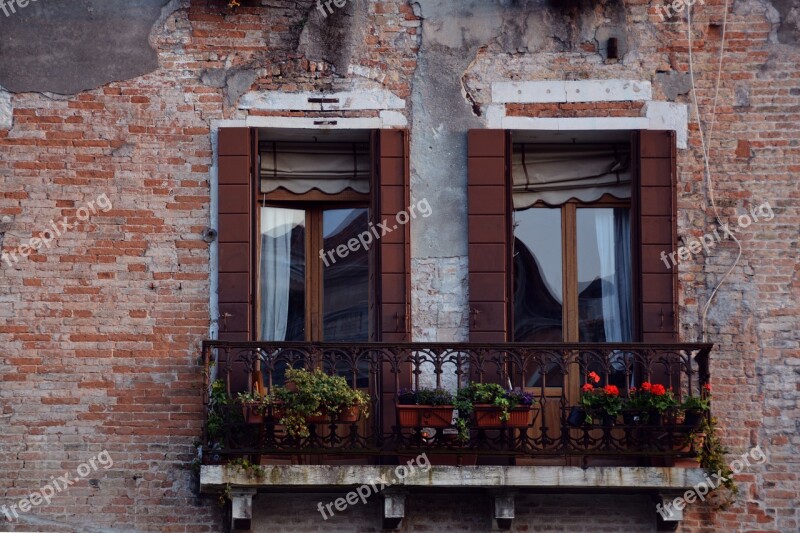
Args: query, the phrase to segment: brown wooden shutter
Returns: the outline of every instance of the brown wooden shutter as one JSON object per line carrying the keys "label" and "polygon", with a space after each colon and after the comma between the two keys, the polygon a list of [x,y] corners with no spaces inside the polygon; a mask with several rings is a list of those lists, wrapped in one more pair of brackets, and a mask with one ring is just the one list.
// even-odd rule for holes
{"label": "brown wooden shutter", "polygon": [[468,219],[470,326],[470,342],[505,342],[510,339],[509,294],[509,277],[511,196],[508,187],[507,157],[508,151],[507,133],[502,130],[471,130],[468,134]]}
{"label": "brown wooden shutter", "polygon": [[[372,248],[375,279],[375,332],[376,340],[389,343],[411,342],[410,319],[410,224],[398,225],[396,218],[398,212],[408,209],[410,202],[408,156],[408,130],[392,130],[374,131],[372,147],[373,158],[372,199],[372,223],[380,234],[379,222],[391,228],[397,227],[379,239]],[[383,430],[387,430],[396,424],[395,398],[399,387],[411,387],[410,368],[405,364],[399,376],[391,372],[391,365],[385,362],[382,369],[381,398],[381,418]]]}
{"label": "brown wooden shutter", "polygon": [[[253,234],[255,227],[253,193],[256,180],[252,179],[255,132],[243,127],[239,128],[220,128],[218,136],[218,238],[219,261],[218,268],[219,340],[236,341],[254,340],[253,299],[253,274],[254,257]],[[246,388],[246,370],[239,365],[233,365],[230,385],[237,391]]]}
{"label": "brown wooden shutter", "polygon": [[677,267],[669,263],[669,268],[661,258],[662,251],[668,255],[677,249],[676,141],[674,131],[636,131],[633,136],[634,172],[634,238],[639,248],[634,248],[640,274],[636,288],[637,296],[640,340],[644,342],[678,342],[678,318]]}
{"label": "brown wooden shutter", "polygon": [[378,223],[383,223],[393,230],[377,240],[377,290],[379,306],[377,326],[380,342],[409,342],[410,336],[410,224],[400,225],[396,219],[398,213],[407,209],[410,203],[408,162],[408,138],[406,130],[381,130],[376,132],[377,170],[373,185],[373,223],[380,234]]}

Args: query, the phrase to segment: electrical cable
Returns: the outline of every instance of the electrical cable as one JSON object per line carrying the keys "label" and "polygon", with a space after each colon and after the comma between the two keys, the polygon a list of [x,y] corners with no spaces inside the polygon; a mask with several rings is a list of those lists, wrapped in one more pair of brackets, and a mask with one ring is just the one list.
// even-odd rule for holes
{"label": "electrical cable", "polygon": [[[711,141],[714,129],[725,47],[725,41],[729,0],[725,0],[718,66],[708,139],[708,145],[706,141],[697,99],[693,57],[692,18],[692,6],[687,4],[687,26],[689,70],[691,86],[691,93],[694,110],[696,116],[701,143],[704,165],[704,175],[710,201],[717,224],[723,226],[721,218],[716,202],[709,161],[710,157]],[[703,343],[707,338],[707,316],[711,305],[720,288],[738,264],[742,256],[743,249],[741,243],[733,233],[729,234],[737,245],[738,253],[735,261],[722,277],[712,291],[703,309],[701,325],[701,331]]]}

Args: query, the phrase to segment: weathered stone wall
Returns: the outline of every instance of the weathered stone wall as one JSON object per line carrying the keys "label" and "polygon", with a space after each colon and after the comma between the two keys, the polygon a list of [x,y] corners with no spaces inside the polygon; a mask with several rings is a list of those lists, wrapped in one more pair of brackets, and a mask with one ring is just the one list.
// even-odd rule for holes
{"label": "weathered stone wall", "polygon": [[[433,0],[355,0],[324,18],[313,0],[270,0],[232,13],[216,0],[143,1],[128,9],[121,2],[40,0],[7,17],[0,16],[0,118],[0,238],[4,251],[18,255],[0,264],[0,503],[8,506],[105,449],[114,460],[114,468],[93,474],[42,506],[0,529],[26,531],[221,531],[222,512],[213,499],[197,496],[190,467],[201,425],[197,353],[211,326],[209,248],[200,235],[210,223],[211,131],[217,120],[262,116],[318,116],[326,114],[238,108],[244,94],[260,91],[388,91],[407,104],[399,113],[411,126],[412,200],[428,199],[434,214],[412,224],[413,333],[416,340],[460,341],[468,338],[466,238],[466,129],[490,125],[499,108],[508,116],[565,117],[642,117],[647,105],[613,103],[497,106],[491,95],[492,81],[620,79],[651,81],[654,100],[690,104],[685,16],[662,23],[652,2]],[[798,372],[798,199],[800,101],[797,2],[733,1],[727,24],[726,48],[713,135],[709,131],[723,15],[722,3],[710,0],[695,7],[693,30],[697,92],[707,137],[714,190],[724,221],[768,200],[776,216],[740,231],[744,254],[708,314],[708,338],[717,344],[712,358],[715,410],[731,450],[739,455],[758,442],[767,452],[768,464],[741,475],[740,501],[722,513],[698,504],[690,507],[682,531],[796,531],[800,520]],[[517,512],[522,529],[606,530],[649,531],[642,499],[527,496]],[[680,265],[683,339],[698,339],[703,305],[737,255],[735,244],[727,242]],[[688,149],[680,151],[679,233],[685,237],[703,235],[713,224],[696,123],[691,123]],[[435,530],[448,520],[451,528],[488,532],[488,504],[440,496],[414,499],[408,528]],[[114,208],[96,211],[27,259],[17,248],[64,217],[75,223],[81,208],[105,194]],[[282,496],[257,512],[294,530],[327,530],[329,524],[293,521],[296,515],[314,513],[304,497]],[[340,531],[376,528],[372,507],[356,511]],[[607,60],[607,37],[619,39],[620,60]],[[380,117],[378,110],[350,111],[339,116]]]}

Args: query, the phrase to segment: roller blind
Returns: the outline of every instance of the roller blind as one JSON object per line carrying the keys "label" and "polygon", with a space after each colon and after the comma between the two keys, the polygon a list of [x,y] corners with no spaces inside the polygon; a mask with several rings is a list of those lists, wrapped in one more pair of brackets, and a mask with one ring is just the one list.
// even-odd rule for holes
{"label": "roller blind", "polygon": [[281,188],[296,194],[303,194],[315,189],[327,194],[337,194],[349,189],[362,193],[368,193],[370,180],[370,156],[368,143],[315,143],[293,142],[272,142],[261,145],[260,160],[261,192],[268,193]]}
{"label": "roller blind", "polygon": [[512,155],[512,185],[514,209],[523,209],[541,201],[552,206],[560,205],[572,199],[588,202],[596,201],[606,193],[621,199],[630,197],[631,174],[630,169],[630,148],[626,145],[598,144],[580,145],[514,144]]}

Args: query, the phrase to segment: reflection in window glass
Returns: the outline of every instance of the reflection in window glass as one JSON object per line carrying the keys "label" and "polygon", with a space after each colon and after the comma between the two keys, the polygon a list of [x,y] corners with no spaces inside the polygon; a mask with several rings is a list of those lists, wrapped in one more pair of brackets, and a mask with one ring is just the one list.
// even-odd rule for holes
{"label": "reflection in window glass", "polygon": [[559,209],[534,208],[515,212],[514,283],[514,342],[559,342],[563,341],[562,324],[563,291],[562,268],[561,214]]}
{"label": "reflection in window glass", "polygon": [[578,285],[579,299],[579,341],[584,342],[626,342],[632,339],[632,297],[630,227],[630,211],[626,208],[578,208],[577,213]]}
{"label": "reflection in window glass", "polygon": [[[346,255],[337,253],[328,256],[328,260],[323,269],[323,341],[364,342],[369,341],[369,250],[356,239],[360,233],[369,231],[368,222],[368,209],[362,208],[344,209],[326,210],[323,214],[323,228],[324,250],[346,250]],[[353,246],[353,239],[358,246]]]}
{"label": "reflection in window glass", "polygon": [[263,207],[261,214],[261,254],[259,267],[260,283],[260,339],[266,341],[305,341],[305,212],[301,210],[267,207]]}

